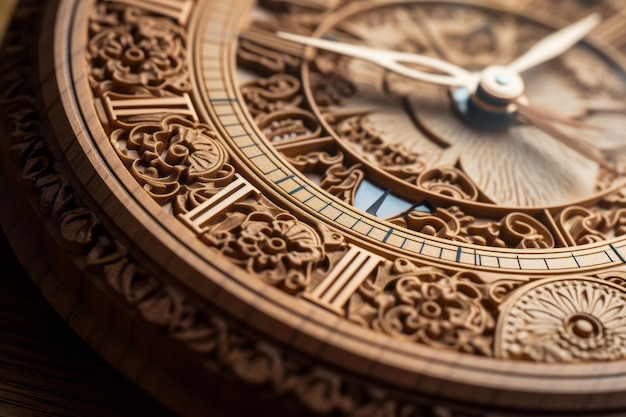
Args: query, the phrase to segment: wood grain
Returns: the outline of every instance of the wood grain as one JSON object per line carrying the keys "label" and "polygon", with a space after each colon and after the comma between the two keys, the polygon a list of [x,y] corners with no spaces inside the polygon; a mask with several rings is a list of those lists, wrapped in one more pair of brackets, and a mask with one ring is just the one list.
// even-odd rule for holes
{"label": "wood grain", "polygon": [[4,417],[78,416],[108,417],[133,416],[171,416],[170,412],[128,381],[85,344],[48,304],[21,267],[3,234],[0,241],[0,249],[3,254],[2,271],[0,275],[0,414]]}
{"label": "wood grain", "polygon": [[[56,313],[34,285],[18,261],[4,234],[0,232],[0,250],[2,254],[2,267],[0,271],[0,415],[4,417],[47,417],[62,416],[83,417],[158,416],[169,417],[171,413],[121,375],[92,350]],[[4,36],[5,29],[17,0],[1,0],[0,5],[0,38]]]}

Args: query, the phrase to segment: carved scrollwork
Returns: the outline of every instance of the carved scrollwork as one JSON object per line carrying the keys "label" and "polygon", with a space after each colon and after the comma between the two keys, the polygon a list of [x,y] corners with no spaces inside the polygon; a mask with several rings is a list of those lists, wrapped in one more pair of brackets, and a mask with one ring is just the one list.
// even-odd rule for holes
{"label": "carved scrollwork", "polygon": [[626,209],[622,208],[613,209],[605,211],[596,211],[581,207],[569,207],[562,211],[558,217],[558,222],[568,240],[574,244],[579,245],[596,242],[619,236],[626,234]]}
{"label": "carved scrollwork", "polygon": [[300,81],[295,77],[287,74],[277,74],[265,79],[259,79],[245,84],[241,86],[241,92],[252,115],[258,120],[263,118],[267,115],[286,108],[297,108],[303,100],[302,96],[300,95],[301,85]]}
{"label": "carved scrollwork", "polygon": [[514,212],[497,221],[478,219],[465,213],[457,205],[446,208],[439,207],[432,213],[426,213],[419,211],[411,211],[407,215],[392,219],[393,223],[431,236],[435,236],[455,241],[495,247],[524,249],[553,248],[556,244],[553,234],[541,222],[530,216],[520,212]]}
{"label": "carved scrollwork", "polygon": [[191,91],[187,65],[186,34],[184,30],[169,19],[143,15],[141,9],[105,2],[99,4],[91,18],[90,25],[90,38],[88,46],[89,76],[91,87],[100,94],[106,91],[112,91],[125,94],[144,94],[148,93],[159,96],[170,93],[178,94]]}
{"label": "carved scrollwork", "polygon": [[474,201],[478,199],[479,193],[478,189],[465,173],[453,167],[444,167],[442,168],[435,168],[422,173],[419,178],[418,183],[419,187],[434,193],[460,200],[467,200]]}
{"label": "carved scrollwork", "polygon": [[[420,155],[412,152],[405,147],[402,143],[392,142],[386,142],[368,120],[367,116],[354,116],[341,120],[339,120],[334,127],[338,135],[349,143],[361,150],[364,158],[374,162],[384,170],[406,181],[413,182],[418,174],[420,174],[425,168],[425,164]],[[328,116],[333,118],[332,114]]]}
{"label": "carved scrollwork", "polygon": [[541,362],[563,362],[602,361],[623,359],[626,355],[626,293],[624,288],[611,283],[609,279],[601,280],[583,277],[575,277],[566,279],[540,281],[519,290],[501,307],[502,312],[499,319],[496,346],[496,354],[502,358],[530,360]]}
{"label": "carved scrollwork", "polygon": [[304,98],[301,91],[301,82],[296,78],[287,74],[278,74],[265,79],[260,79],[246,84],[241,87],[242,93],[250,112],[267,139],[271,141],[293,140],[303,140],[317,138],[322,134],[322,129],[316,117],[302,106]]}
{"label": "carved scrollwork", "polygon": [[360,164],[355,164],[346,168],[344,164],[344,156],[341,152],[331,155],[329,153],[316,151],[303,155],[299,155],[291,158],[287,158],[294,166],[302,172],[314,178],[319,178],[319,184],[322,189],[348,203],[353,204],[358,187],[365,175]]}

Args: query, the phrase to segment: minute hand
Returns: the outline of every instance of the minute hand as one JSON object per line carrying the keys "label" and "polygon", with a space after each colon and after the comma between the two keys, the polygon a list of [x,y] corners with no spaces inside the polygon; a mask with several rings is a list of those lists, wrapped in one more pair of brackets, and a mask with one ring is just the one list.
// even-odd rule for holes
{"label": "minute hand", "polygon": [[535,66],[550,60],[562,54],[569,49],[583,38],[596,26],[601,22],[601,18],[598,13],[594,13],[549,35],[540,41],[506,67],[519,74]]}
{"label": "minute hand", "polygon": [[[448,86],[461,86],[471,84],[474,75],[462,68],[442,60],[422,55],[385,50],[331,41],[318,38],[309,37],[283,32],[277,32],[277,36],[283,39],[325,50],[346,56],[367,61],[393,72],[415,80]],[[441,74],[423,71],[409,67],[404,64],[413,64],[437,71]]]}

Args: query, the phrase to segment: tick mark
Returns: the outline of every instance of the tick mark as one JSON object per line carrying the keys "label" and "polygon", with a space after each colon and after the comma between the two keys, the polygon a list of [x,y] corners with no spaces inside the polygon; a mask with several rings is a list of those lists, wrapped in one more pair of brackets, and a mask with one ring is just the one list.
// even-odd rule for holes
{"label": "tick mark", "polygon": [[626,263],[626,260],[618,250],[613,244],[609,244],[610,247],[613,251],[618,257],[622,263]]}
{"label": "tick mark", "polygon": [[329,203],[328,203],[316,212],[320,213],[325,210],[325,209],[331,205],[330,201]]}
{"label": "tick mark", "polygon": [[613,258],[610,255],[608,251],[607,253],[606,249],[604,252],[607,256],[610,261],[610,262],[614,262]]}
{"label": "tick mark", "polygon": [[293,178],[294,176],[295,175],[290,175],[288,176],[287,176],[275,181],[275,184],[278,185],[284,182]]}
{"label": "tick mark", "polygon": [[303,190],[305,187],[304,185],[300,185],[300,186],[293,190],[289,192],[289,195],[293,195],[299,191]]}

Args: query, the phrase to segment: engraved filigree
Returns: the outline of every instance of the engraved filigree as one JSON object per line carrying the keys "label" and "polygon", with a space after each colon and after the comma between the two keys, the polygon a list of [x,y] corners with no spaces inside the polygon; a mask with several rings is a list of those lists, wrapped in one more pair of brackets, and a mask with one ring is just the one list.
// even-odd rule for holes
{"label": "engraved filigree", "polygon": [[496,354],[502,358],[550,362],[605,361],[623,359],[626,355],[626,293],[623,288],[605,281],[581,277],[556,280],[541,281],[533,285],[520,289],[502,308],[498,326],[498,339],[496,343]]}
{"label": "engraved filigree", "polygon": [[104,1],[97,6],[90,22],[90,38],[88,46],[89,76],[91,87],[99,94],[110,91],[127,94],[144,94],[148,93],[159,96],[171,93],[177,94],[192,91],[186,61],[186,34],[184,30],[169,19],[146,15],[139,9]]}
{"label": "engraved filigree", "polygon": [[426,267],[420,268],[403,259],[399,259],[380,268],[375,276],[364,282],[357,293],[351,298],[347,316],[351,320],[380,332],[405,340],[413,341],[437,348],[442,348],[488,356],[492,356],[492,344],[495,325],[493,303],[489,296],[489,289],[475,275],[467,273],[450,274],[436,268]]}

